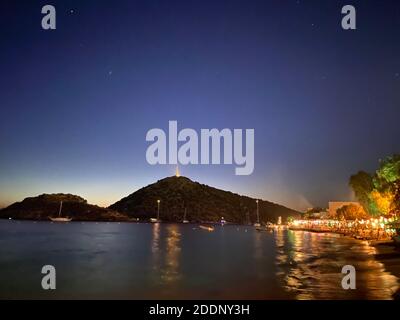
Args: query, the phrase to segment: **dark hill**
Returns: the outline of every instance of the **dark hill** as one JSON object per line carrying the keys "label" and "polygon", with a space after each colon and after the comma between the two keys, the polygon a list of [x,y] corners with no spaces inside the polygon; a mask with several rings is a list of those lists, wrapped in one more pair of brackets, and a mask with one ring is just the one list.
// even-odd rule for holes
{"label": "dark hill", "polygon": [[57,216],[59,210],[60,202],[63,201],[62,216],[67,216],[72,217],[74,221],[119,221],[128,220],[127,216],[106,208],[88,204],[86,200],[78,196],[69,194],[44,194],[39,196],[27,198],[20,202],[17,202],[1,210],[0,211],[0,218],[26,219],[37,220],[48,220],[50,216]]}
{"label": "dark hill", "polygon": [[[176,176],[163,179],[155,183],[142,188],[112,205],[109,208],[136,218],[144,219],[148,219],[157,215],[157,199],[161,199],[160,212],[160,219],[164,221],[182,221],[185,207],[187,208],[187,219],[191,221],[219,221],[222,216],[229,222],[242,223],[256,222],[256,203],[255,199],[225,191],[195,182],[185,177],[174,177]],[[260,220],[264,222],[270,221],[275,223],[280,215],[284,222],[288,216],[299,217],[299,212],[271,202],[259,200],[259,204]]]}

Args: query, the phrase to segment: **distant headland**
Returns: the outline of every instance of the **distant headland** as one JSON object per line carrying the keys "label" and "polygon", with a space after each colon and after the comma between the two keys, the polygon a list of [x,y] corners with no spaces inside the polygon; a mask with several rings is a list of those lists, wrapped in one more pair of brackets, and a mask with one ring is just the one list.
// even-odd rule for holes
{"label": "distant headland", "polygon": [[[63,202],[63,214],[70,217],[75,221],[141,221],[145,222],[156,217],[158,208],[158,199],[160,204],[160,220],[167,222],[182,222],[185,211],[187,220],[191,222],[219,222],[222,216],[227,222],[242,224],[256,222],[256,199],[211,187],[191,180],[182,176],[173,176],[165,178],[138,190],[106,208],[88,204],[86,200],[76,195],[68,194],[45,194],[35,197],[30,197],[0,210],[0,218],[8,219],[46,220],[57,212],[61,201]],[[298,217],[301,213],[283,206],[267,201],[259,200],[259,207],[260,220],[265,222],[269,221],[276,222],[279,216],[285,221],[289,217]]]}

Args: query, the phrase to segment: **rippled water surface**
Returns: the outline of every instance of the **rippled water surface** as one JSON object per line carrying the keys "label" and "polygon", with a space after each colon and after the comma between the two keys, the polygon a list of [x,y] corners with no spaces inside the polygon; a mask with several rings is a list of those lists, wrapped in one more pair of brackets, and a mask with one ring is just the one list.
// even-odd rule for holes
{"label": "rippled water surface", "polygon": [[[198,298],[203,299],[236,298],[253,299],[390,299],[398,287],[398,279],[386,271],[383,265],[374,259],[375,249],[366,243],[334,235],[292,231],[258,232],[251,227],[237,226],[216,227],[214,233],[199,229],[197,225],[166,224],[106,223],[88,223],[74,222],[65,224],[25,221],[5,221],[0,221],[0,298],[78,298],[147,299],[151,298],[180,299]],[[349,263],[357,269],[357,290],[343,290],[341,286],[341,268]],[[54,265],[57,272],[57,289],[53,291],[41,290],[42,265]]]}

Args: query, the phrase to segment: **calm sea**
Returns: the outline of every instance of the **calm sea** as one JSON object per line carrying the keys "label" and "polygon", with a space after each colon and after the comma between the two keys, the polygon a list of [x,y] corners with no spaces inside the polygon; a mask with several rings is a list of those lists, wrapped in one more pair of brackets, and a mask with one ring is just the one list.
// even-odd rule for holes
{"label": "calm sea", "polygon": [[[257,232],[252,227],[240,226],[218,226],[213,233],[200,229],[198,225],[169,224],[73,222],[66,224],[44,222],[0,220],[0,298],[18,299],[22,298],[53,299],[71,298],[77,299],[235,299],[390,299],[398,287],[398,279],[386,271],[383,265],[374,259],[375,249],[366,243],[334,235],[292,231]],[[357,290],[343,290],[341,286],[341,268],[349,263],[357,269]],[[56,290],[44,291],[41,286],[41,270],[43,265],[53,265],[56,269]]]}

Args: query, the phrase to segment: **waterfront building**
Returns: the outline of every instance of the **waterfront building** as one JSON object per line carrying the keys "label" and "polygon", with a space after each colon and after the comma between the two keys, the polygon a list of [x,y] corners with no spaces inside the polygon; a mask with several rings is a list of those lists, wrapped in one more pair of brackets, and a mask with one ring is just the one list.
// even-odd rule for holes
{"label": "waterfront building", "polygon": [[330,201],[328,204],[328,212],[330,217],[335,217],[337,213],[337,210],[343,207],[348,205],[352,205],[361,206],[359,202],[340,201]]}

